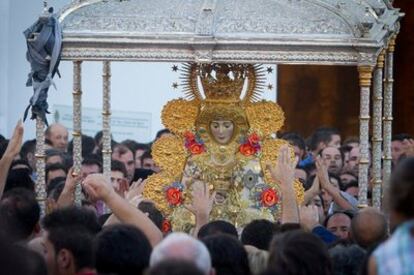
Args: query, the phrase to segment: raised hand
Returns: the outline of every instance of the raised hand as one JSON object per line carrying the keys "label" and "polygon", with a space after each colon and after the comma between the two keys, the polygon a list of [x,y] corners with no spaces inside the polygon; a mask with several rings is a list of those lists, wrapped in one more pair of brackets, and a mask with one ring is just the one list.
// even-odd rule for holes
{"label": "raised hand", "polygon": [[146,180],[138,179],[137,181],[133,182],[129,188],[129,189],[125,194],[125,198],[129,201],[135,198],[136,197],[140,197],[142,194],[144,190],[146,182]]}
{"label": "raised hand", "polygon": [[331,185],[329,178],[327,167],[324,165],[320,157],[318,157],[315,162],[315,163],[317,170],[317,176],[319,180],[320,186],[320,187],[324,189],[328,189]]}
{"label": "raised hand", "polygon": [[80,173],[79,175],[74,173],[74,167],[71,167],[68,172],[65,183],[65,188],[67,188],[70,190],[74,190],[76,186],[76,185],[81,179],[82,175]]}
{"label": "raised hand", "polygon": [[13,158],[18,154],[19,154],[22,144],[23,135],[24,131],[23,125],[21,120],[19,120],[15,126],[13,134],[11,138],[4,154],[4,155],[8,157]]}
{"label": "raised hand", "polygon": [[101,200],[105,202],[107,202],[111,197],[115,195],[115,191],[111,183],[107,181],[103,174],[91,174],[86,177],[82,184],[86,192],[93,201]]}
{"label": "raised hand", "polygon": [[291,149],[288,145],[284,145],[280,147],[276,165],[267,164],[267,167],[269,170],[273,179],[280,184],[282,188],[284,187],[293,185],[295,178],[295,169],[298,162],[294,160],[292,161],[290,157],[291,155]]}
{"label": "raised hand", "polygon": [[317,206],[301,206],[299,209],[300,223],[305,230],[312,231],[319,223],[319,215]]}
{"label": "raised hand", "polygon": [[185,205],[186,208],[196,216],[196,218],[208,219],[209,216],[212,209],[216,193],[214,192],[210,195],[208,184],[200,181],[196,181],[192,186],[193,190],[192,191],[192,203],[189,205]]}

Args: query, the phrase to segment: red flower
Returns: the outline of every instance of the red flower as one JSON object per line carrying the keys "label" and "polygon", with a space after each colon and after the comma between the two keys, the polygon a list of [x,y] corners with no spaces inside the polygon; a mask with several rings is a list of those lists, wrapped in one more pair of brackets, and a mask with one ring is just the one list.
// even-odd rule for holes
{"label": "red flower", "polygon": [[166,193],[166,197],[169,204],[172,205],[176,206],[181,204],[183,199],[182,196],[182,192],[179,188],[173,187],[171,187],[167,189]]}
{"label": "red flower", "polygon": [[246,156],[250,156],[255,154],[256,152],[256,148],[254,147],[249,143],[244,143],[246,144],[242,144],[239,148],[240,153]]}
{"label": "red flower", "polygon": [[270,188],[265,190],[261,193],[261,200],[263,205],[267,207],[271,207],[278,203],[279,198],[275,190]]}
{"label": "red flower", "polygon": [[184,136],[187,142],[191,142],[195,141],[195,136],[192,132],[188,131],[186,132],[185,132]]}
{"label": "red flower", "polygon": [[204,151],[204,146],[205,145],[194,142],[192,142],[192,143],[188,145],[188,149],[189,149],[191,153],[195,155],[203,153],[205,150]]}
{"label": "red flower", "polygon": [[169,220],[165,219],[164,218],[162,225],[162,232],[165,233],[169,233],[171,230],[171,224]]}
{"label": "red flower", "polygon": [[253,146],[258,145],[259,141],[260,141],[260,137],[255,133],[251,134],[248,138],[248,142]]}

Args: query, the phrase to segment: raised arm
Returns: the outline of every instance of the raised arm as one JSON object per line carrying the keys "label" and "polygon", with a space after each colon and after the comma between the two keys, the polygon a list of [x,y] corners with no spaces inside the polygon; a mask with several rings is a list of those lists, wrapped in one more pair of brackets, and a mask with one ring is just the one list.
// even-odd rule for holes
{"label": "raised arm", "polygon": [[7,147],[5,152],[3,156],[0,160],[0,198],[2,197],[3,193],[5,187],[9,169],[12,162],[15,156],[19,154],[21,148],[23,136],[24,131],[22,122],[20,119],[15,127],[15,128],[12,136]]}
{"label": "raised arm", "polygon": [[154,246],[162,240],[162,233],[152,221],[141,211],[129,203],[115,192],[111,184],[105,178],[102,174],[91,174],[83,182],[84,188],[92,200],[101,200],[110,208],[112,212],[121,222],[133,225],[139,228],[147,237],[152,245]]}
{"label": "raised arm", "polygon": [[291,148],[286,145],[284,145],[280,148],[276,165],[268,165],[268,169],[269,169],[273,179],[280,184],[280,188],[282,193],[282,216],[281,223],[299,223],[299,219],[298,206],[294,186],[294,181],[295,177],[294,174],[296,165],[296,161],[290,159],[291,151],[290,153]]}

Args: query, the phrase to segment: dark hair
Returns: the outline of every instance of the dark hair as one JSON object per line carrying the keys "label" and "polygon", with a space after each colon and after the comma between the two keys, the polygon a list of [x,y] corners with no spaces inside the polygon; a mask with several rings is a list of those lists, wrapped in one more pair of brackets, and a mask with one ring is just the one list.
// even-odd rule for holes
{"label": "dark hair", "polygon": [[337,129],[333,128],[321,127],[323,128],[318,128],[311,136],[309,139],[308,146],[311,151],[317,150],[319,143],[323,142],[324,143],[328,143],[332,140],[332,135],[339,135],[339,131]]}
{"label": "dark hair", "polygon": [[226,234],[216,234],[200,239],[206,246],[210,253],[212,261],[212,265],[215,270],[217,275],[246,275],[250,274],[249,262],[248,261],[247,253],[240,241],[236,237]]}
{"label": "dark hair", "polygon": [[0,202],[0,231],[3,231],[8,238],[12,238],[14,242],[26,240],[33,232],[40,219],[40,208],[34,193],[24,188],[14,188],[4,194],[2,199]]}
{"label": "dark hair", "polygon": [[[82,135],[81,138],[81,147],[82,157],[85,158],[92,154],[94,154],[93,153],[95,146],[95,142],[94,138],[91,137],[86,135]],[[67,148],[68,153],[72,155],[73,153],[73,139],[69,142],[68,146],[68,150]]]}
{"label": "dark hair", "polygon": [[245,245],[250,245],[254,246],[259,249],[264,250],[268,250],[271,241],[274,233],[276,229],[276,225],[272,222],[264,219],[254,220],[245,226],[242,232],[241,237],[241,242]]}
{"label": "dark hair", "polygon": [[47,196],[48,198],[50,194],[57,186],[58,186],[62,184],[64,185],[66,181],[66,178],[64,177],[57,177],[53,179],[49,182],[49,183],[46,188]]}
{"label": "dark hair", "polygon": [[143,161],[143,160],[147,158],[151,158],[152,160],[152,152],[150,151],[145,151],[141,157],[140,160],[141,158],[141,165]]}
{"label": "dark hair", "polygon": [[92,211],[84,208],[71,206],[73,207],[62,208],[55,211],[44,217],[43,221],[43,225],[48,234],[48,239],[53,245],[56,254],[63,249],[69,250],[73,255],[75,263],[74,263],[76,271],[78,271],[83,268],[94,268],[94,263],[93,250],[92,246],[94,236],[100,229],[96,216]]}
{"label": "dark hair", "polygon": [[237,237],[238,237],[237,229],[236,229],[234,225],[226,221],[222,220],[215,220],[217,221],[212,221],[206,224],[201,227],[198,233],[198,238],[200,239],[209,236],[222,233],[231,235]]}
{"label": "dark hair", "polygon": [[35,153],[36,145],[36,139],[31,139],[33,140],[28,140],[25,142],[23,144],[20,151],[20,157],[25,160],[29,160],[27,158],[27,154],[30,153],[34,154]]}
{"label": "dark hair", "polygon": [[149,269],[149,270],[146,275],[206,275],[199,269],[198,269],[194,263],[189,261],[179,260],[173,259],[175,260],[166,260],[162,261]]}
{"label": "dark hair", "polygon": [[123,275],[142,274],[145,269],[149,266],[149,261],[152,249],[151,245],[145,235],[137,228],[133,226],[120,224],[118,225],[108,226],[96,236],[94,243],[94,251],[96,262],[96,268],[99,273],[103,273]]}
{"label": "dark hair", "polygon": [[100,157],[95,154],[91,154],[83,159],[81,164],[84,165],[97,165],[99,167],[99,171],[102,171],[102,163],[99,159],[99,158]]}
{"label": "dark hair", "polygon": [[1,254],[0,261],[0,265],[2,274],[13,274],[36,275],[47,275],[48,273],[46,263],[44,259],[40,254],[20,245],[13,245],[6,238],[8,237],[0,237],[0,249],[3,253]]}
{"label": "dark hair", "polygon": [[348,188],[352,187],[356,187],[359,188],[359,186],[358,181],[352,180],[344,186],[344,190],[345,192]]}
{"label": "dark hair", "polygon": [[405,140],[406,139],[412,139],[412,136],[406,133],[400,133],[402,134],[397,134],[392,136],[392,141],[401,141],[401,142]]}
{"label": "dark hair", "polygon": [[301,230],[296,230],[294,231],[290,231],[275,237],[271,244],[269,253],[268,266],[268,270],[278,274],[297,275],[312,275],[316,274],[321,275],[327,274],[332,274],[332,267],[327,248],[321,240],[316,236],[310,233],[305,232]]}
{"label": "dark hair", "polygon": [[340,178],[340,177],[334,174],[330,173],[328,173],[328,176],[331,183],[331,178],[336,179],[338,183],[339,189],[342,191],[344,191],[344,187]]}
{"label": "dark hair", "polygon": [[133,181],[137,181],[139,179],[145,180],[146,179],[151,175],[155,173],[153,170],[149,169],[140,168],[136,168],[134,173],[134,177]]}
{"label": "dark hair", "polygon": [[148,151],[150,150],[150,146],[147,144],[141,143],[137,143],[135,151],[136,150],[141,150]]}
{"label": "dark hair", "polygon": [[364,260],[365,255],[365,251],[357,245],[354,244],[346,246],[341,244],[339,244],[328,250],[332,261],[333,271],[332,275],[341,275],[358,274],[360,270]]}
{"label": "dark hair", "polygon": [[127,171],[125,166],[124,163],[121,162],[117,160],[112,160],[111,163],[111,171],[117,171],[121,172],[124,176],[125,177],[127,177]]}
{"label": "dark hair", "polygon": [[56,149],[50,148],[52,149],[49,149],[45,151],[46,157],[46,161],[47,163],[47,159],[54,156],[59,156],[62,160],[62,164],[64,163],[65,159],[64,153],[61,151]]}
{"label": "dark hair", "polygon": [[58,163],[54,163],[52,164],[46,165],[45,174],[45,180],[47,184],[49,177],[49,172],[54,171],[63,170],[66,174],[67,172],[66,167],[62,164]]}
{"label": "dark hair", "polygon": [[[33,170],[32,169],[30,165],[27,160],[23,159],[16,159],[18,160],[13,160],[10,166],[10,169],[14,169],[15,166],[17,166],[21,165],[26,166],[25,168],[21,168],[22,169],[27,169],[30,174],[31,174]],[[20,168],[16,168],[16,169],[20,169]]]}
{"label": "dark hair", "polygon": [[73,206],[61,208],[54,211],[44,217],[42,223],[45,229],[49,229],[57,227],[78,226],[86,228],[90,232],[94,235],[98,233],[101,229],[96,216],[94,212],[90,210],[81,207]]}
{"label": "dark hair", "polygon": [[35,185],[30,175],[29,169],[25,168],[20,168],[16,169],[13,169],[9,171],[7,178],[6,184],[4,189],[4,193],[14,188],[19,188],[17,187],[25,188],[33,192],[34,192],[35,189]]}
{"label": "dark hair", "polygon": [[353,216],[354,218],[354,213],[349,210],[342,211],[340,210],[341,211],[336,211],[332,213],[326,217],[324,222],[324,226],[327,227],[328,221],[334,216],[338,214],[342,214],[346,215],[352,222]]}
{"label": "dark hair", "polygon": [[154,204],[154,203],[146,201],[142,201],[144,202],[140,202],[138,206],[138,209],[145,213],[147,213],[150,220],[161,230],[162,230],[162,226],[164,218],[160,210],[158,210]]}
{"label": "dark hair", "polygon": [[292,132],[287,132],[289,133],[284,133],[281,137],[281,139],[283,139],[287,141],[291,144],[298,147],[302,150],[306,151],[306,145],[305,141],[299,134]]}
{"label": "dark hair", "polygon": [[170,130],[165,128],[166,129],[162,129],[160,130],[156,133],[156,137],[155,140],[159,139],[163,134],[168,134],[172,132]]}
{"label": "dark hair", "polygon": [[138,145],[138,143],[136,141],[129,139],[122,141],[121,144],[127,147],[133,154],[134,160],[135,158],[135,153],[137,149]]}
{"label": "dark hair", "polygon": [[396,167],[392,175],[391,174],[389,196],[390,209],[402,215],[406,218],[413,218],[414,216],[414,157],[409,157],[400,162]]}

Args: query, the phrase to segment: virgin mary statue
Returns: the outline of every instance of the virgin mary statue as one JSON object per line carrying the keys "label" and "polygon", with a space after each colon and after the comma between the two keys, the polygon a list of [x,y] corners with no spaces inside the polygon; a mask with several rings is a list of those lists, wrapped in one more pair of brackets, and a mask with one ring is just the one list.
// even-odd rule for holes
{"label": "virgin mary statue", "polygon": [[[154,160],[161,168],[161,172],[150,177],[147,181],[144,192],[144,197],[153,200],[170,222],[174,230],[187,231],[195,224],[195,218],[184,206],[192,201],[191,192],[193,184],[200,181],[207,183],[211,192],[215,192],[214,204],[210,216],[211,220],[226,220],[241,228],[254,219],[278,220],[281,214],[281,195],[279,187],[265,168],[267,164],[275,161],[280,147],[285,141],[273,138],[274,134],[283,126],[284,115],[280,107],[275,102],[260,100],[261,91],[260,87],[264,74],[261,67],[247,64],[186,64],[183,75],[186,98],[173,100],[166,104],[162,112],[162,120],[164,125],[173,132],[174,136],[165,136],[153,144],[152,151]],[[298,200],[304,195],[299,183],[295,183]]]}

